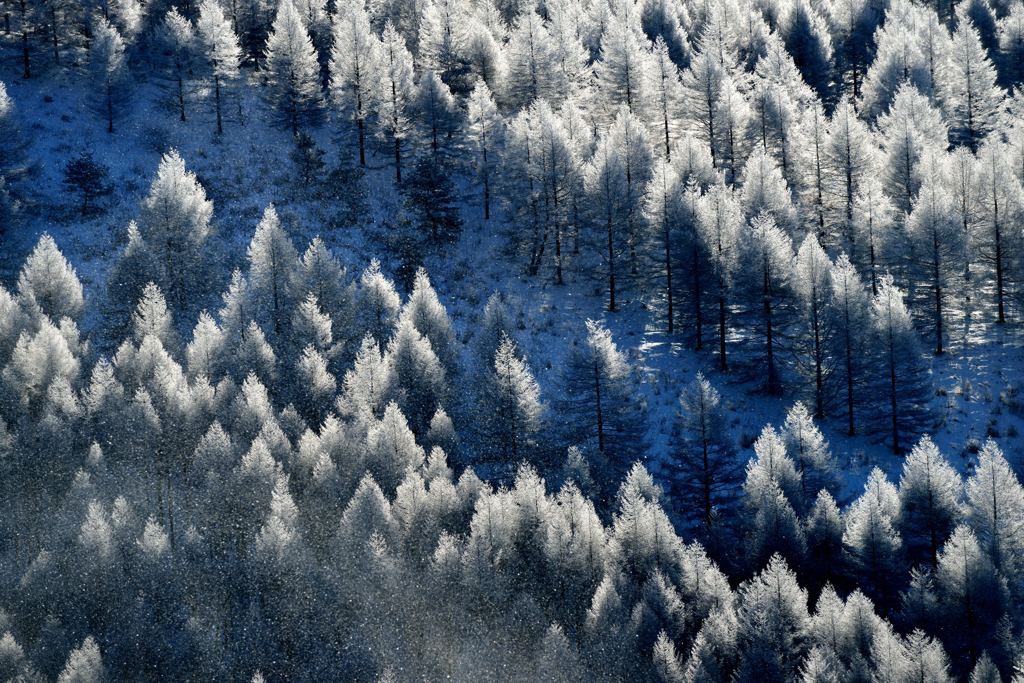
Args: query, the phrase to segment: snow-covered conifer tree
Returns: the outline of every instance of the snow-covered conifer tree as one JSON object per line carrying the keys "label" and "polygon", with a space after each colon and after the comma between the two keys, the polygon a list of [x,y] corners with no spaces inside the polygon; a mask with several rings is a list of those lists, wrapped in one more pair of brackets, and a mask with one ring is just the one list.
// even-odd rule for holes
{"label": "snow-covered conifer tree", "polygon": [[275,335],[280,336],[284,331],[295,301],[295,283],[299,259],[293,243],[282,227],[274,205],[270,204],[265,209],[248,249],[250,280],[253,292],[258,294],[257,301],[261,312],[260,319],[271,325]]}
{"label": "snow-covered conifer tree", "polygon": [[402,152],[403,142],[408,139],[411,133],[415,94],[412,57],[401,34],[388,22],[381,37],[381,66],[380,91],[376,98],[379,133],[393,144],[396,175],[396,182],[402,183]]}
{"label": "snow-covered conifer tree", "polygon": [[875,404],[875,415],[879,431],[886,435],[894,453],[900,453],[906,446],[907,439],[922,428],[930,412],[932,393],[929,368],[922,357],[920,345],[904,302],[904,293],[895,284],[891,275],[887,274],[880,279],[878,293],[872,301],[873,354],[876,386],[883,399]]}
{"label": "snow-covered conifer tree", "polygon": [[200,280],[202,274],[198,269],[203,257],[203,247],[212,233],[211,221],[213,206],[193,172],[186,170],[185,163],[176,150],[163,155],[148,194],[143,201],[138,223],[140,234],[157,258],[159,269],[152,279],[161,286],[174,310],[184,310],[191,292],[186,284]]}
{"label": "snow-covered conifer tree", "polygon": [[124,94],[123,87],[125,76],[125,44],[118,30],[103,17],[97,16],[93,21],[91,46],[89,56],[89,67],[99,89],[101,100],[97,107],[104,113],[107,124],[107,133],[113,133],[115,115],[119,115],[120,105]]}
{"label": "snow-covered conifer tree", "polygon": [[623,471],[643,449],[642,423],[644,408],[635,395],[631,368],[624,353],[618,349],[606,327],[596,321],[588,320],[586,324],[587,335],[585,339],[574,342],[564,369],[563,381],[564,393],[560,407],[566,417],[564,427],[570,444],[596,450],[611,469],[602,480],[609,484],[615,480],[614,473]]}
{"label": "snow-covered conifer tree", "polygon": [[484,80],[478,80],[468,99],[467,134],[473,144],[473,162],[477,176],[482,187],[483,197],[483,212],[484,220],[490,220],[491,195],[503,127],[503,124],[490,90]]}
{"label": "snow-covered conifer tree", "polygon": [[681,440],[676,449],[674,467],[678,472],[675,485],[679,490],[681,499],[686,502],[684,508],[688,519],[703,528],[705,536],[711,537],[712,531],[735,500],[742,475],[742,464],[737,457],[724,425],[724,410],[719,393],[701,373],[685,388],[680,397],[679,423]]}
{"label": "snow-covered conifer tree", "polygon": [[165,16],[163,25],[164,37],[168,53],[168,71],[176,86],[179,117],[182,122],[186,121],[185,94],[186,90],[185,81],[191,77],[192,65],[194,59],[195,41],[195,29],[190,21],[183,17],[176,8],[172,8]]}
{"label": "snow-covered conifer tree", "polygon": [[982,44],[976,28],[970,21],[962,21],[954,33],[948,61],[940,76],[939,93],[951,130],[951,136],[954,142],[969,146],[972,151],[977,151],[982,141],[995,127],[997,113],[1005,94],[996,83],[997,73]]}
{"label": "snow-covered conifer tree", "polygon": [[238,75],[241,53],[237,37],[229,21],[224,15],[219,2],[215,0],[204,0],[200,6],[196,29],[201,43],[208,73],[213,79],[214,85],[215,105],[218,133],[223,133],[221,93],[224,86]]}
{"label": "snow-covered conifer tree", "polygon": [[357,129],[359,162],[361,166],[366,166],[365,143],[367,118],[375,106],[374,98],[380,95],[380,42],[371,31],[369,17],[361,2],[346,2],[341,6],[333,28],[333,45],[330,58],[331,90],[334,101],[346,117],[355,123]]}
{"label": "snow-covered conifer tree", "polygon": [[522,459],[529,458],[538,446],[536,439],[540,430],[544,407],[540,401],[540,389],[530,370],[525,358],[519,356],[514,342],[506,336],[500,344],[495,354],[492,368],[481,391],[480,422],[482,444],[492,456],[508,462],[517,462]]}
{"label": "snow-covered conifer tree", "polygon": [[960,503],[962,483],[958,474],[948,463],[930,437],[924,436],[913,448],[904,462],[899,486],[900,510],[897,525],[904,542],[909,562],[915,564],[927,561],[934,567],[938,565],[939,551],[960,519],[962,513]]}
{"label": "snow-covered conifer tree", "polygon": [[84,302],[82,285],[77,276],[75,270],[61,252],[50,234],[44,234],[26,259],[18,276],[17,291],[24,309],[48,316],[55,324],[65,317],[77,319],[82,310]]}
{"label": "snow-covered conifer tree", "polygon": [[279,123],[297,135],[300,129],[319,121],[322,114],[322,99],[320,85],[320,69],[316,52],[302,19],[291,0],[282,0],[278,6],[277,11],[264,53],[264,71],[268,86],[267,94],[270,104],[275,110]]}

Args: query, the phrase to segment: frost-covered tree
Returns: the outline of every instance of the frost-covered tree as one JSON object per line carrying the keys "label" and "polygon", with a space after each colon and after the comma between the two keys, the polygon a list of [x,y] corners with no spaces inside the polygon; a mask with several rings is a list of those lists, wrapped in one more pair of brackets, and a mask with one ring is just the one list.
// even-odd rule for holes
{"label": "frost-covered tree", "polygon": [[868,177],[860,186],[854,199],[852,232],[854,243],[849,259],[870,281],[872,295],[876,294],[880,268],[888,256],[888,249],[893,241],[892,227],[895,219],[895,209],[880,180],[874,177]]}
{"label": "frost-covered tree", "polygon": [[788,411],[780,434],[789,456],[795,463],[800,476],[800,487],[803,501],[793,500],[794,507],[801,512],[809,508],[822,490],[834,493],[838,486],[838,469],[827,442],[804,404],[798,401]]}
{"label": "frost-covered tree", "polygon": [[945,623],[954,623],[959,626],[944,638],[945,644],[955,652],[977,653],[995,646],[999,621],[1004,615],[1008,597],[1004,579],[1000,577],[985,550],[969,527],[961,524],[953,530],[938,556],[935,573],[938,619]]}
{"label": "frost-covered tree", "polygon": [[406,318],[399,323],[387,350],[387,356],[393,372],[392,395],[404,415],[408,418],[410,426],[414,433],[421,435],[428,431],[431,419],[448,396],[448,387],[445,369],[432,348],[431,342]]}
{"label": "frost-covered tree", "polygon": [[975,186],[972,193],[974,200],[973,220],[970,224],[970,250],[972,261],[979,264],[982,275],[994,284],[995,318],[997,323],[1005,323],[1007,319],[1007,300],[1010,293],[1016,291],[1022,279],[1020,267],[1016,265],[1022,252],[1022,235],[1009,227],[1017,222],[1024,213],[1024,187],[1014,175],[1008,163],[1009,154],[1006,145],[991,139],[979,151],[974,172]]}
{"label": "frost-covered tree", "polygon": [[776,552],[791,561],[802,560],[806,551],[805,538],[794,506],[804,507],[801,486],[801,477],[792,459],[787,455],[785,443],[772,426],[766,426],[754,444],[755,457],[747,462],[746,477],[743,487],[747,516],[747,540],[751,545],[751,553],[747,565],[753,567],[761,566]]}
{"label": "frost-covered tree", "polygon": [[945,341],[950,315],[948,308],[959,285],[966,266],[966,254],[967,238],[958,222],[949,196],[940,178],[932,177],[925,181],[915,206],[906,223],[912,261],[911,271],[922,285],[930,300],[926,304],[931,313],[924,317],[930,321],[933,330],[935,355],[941,355],[945,350]]}
{"label": "frost-covered tree", "polygon": [[380,90],[375,100],[377,109],[379,134],[391,142],[394,152],[396,182],[402,183],[402,152],[403,142],[409,138],[412,128],[412,121],[415,93],[412,58],[401,35],[389,21],[381,35],[380,60],[382,74],[379,80]]}
{"label": "frost-covered tree", "polygon": [[991,440],[986,442],[980,452],[974,468],[974,475],[967,480],[966,489],[967,521],[996,568],[1012,582],[1011,587],[1015,595],[1021,595],[1020,569],[1024,564],[1024,545],[1022,531],[1024,523],[1024,489],[1006,461],[1000,448]]}
{"label": "frost-covered tree", "polygon": [[91,45],[89,55],[89,68],[99,90],[100,97],[99,108],[105,115],[108,133],[114,133],[115,109],[120,109],[119,105],[124,97],[123,87],[126,75],[125,54],[125,43],[117,28],[100,15],[93,20]]}
{"label": "frost-covered tree", "polygon": [[617,116],[619,107],[623,105],[633,114],[642,120],[647,120],[651,103],[649,78],[651,55],[639,24],[639,14],[632,3],[612,3],[613,15],[605,26],[600,45],[600,54],[594,69],[597,91],[603,99],[609,118]]}
{"label": "frost-covered tree", "polygon": [[672,149],[678,134],[679,122],[681,116],[683,92],[679,69],[671,56],[669,47],[660,36],[654,45],[649,61],[650,98],[649,111],[652,129],[661,133],[658,137],[663,138],[665,159],[671,159]]}
{"label": "frost-covered tree", "polygon": [[742,464],[737,457],[724,425],[725,416],[720,394],[703,375],[699,374],[681,393],[679,415],[680,441],[676,450],[673,467],[678,473],[675,484],[685,505],[686,516],[692,522],[700,526],[709,537],[735,500],[742,473]]}
{"label": "frost-covered tree", "polygon": [[195,29],[191,22],[180,14],[176,8],[172,8],[165,16],[163,24],[164,41],[166,46],[167,56],[167,68],[169,76],[175,83],[180,122],[186,121],[185,93],[185,81],[191,77],[192,63],[194,58],[195,42]]}
{"label": "frost-covered tree", "polygon": [[838,104],[829,121],[828,132],[823,155],[825,180],[826,204],[829,234],[827,243],[840,245],[849,251],[853,246],[852,225],[854,214],[854,202],[861,183],[876,172],[877,154],[870,131],[859,118],[851,102],[844,98]]}
{"label": "frost-covered tree", "polygon": [[932,393],[929,367],[922,358],[920,346],[904,301],[904,293],[895,284],[891,275],[887,274],[880,279],[878,294],[873,298],[871,318],[875,381],[875,386],[884,399],[874,404],[875,416],[879,431],[885,433],[894,453],[900,453],[905,446],[906,439],[921,429],[930,414]]}
{"label": "frost-covered tree", "polygon": [[322,114],[322,99],[320,85],[320,69],[315,49],[302,19],[291,0],[282,0],[277,7],[277,12],[265,47],[263,68],[268,87],[267,92],[268,100],[275,111],[279,123],[297,135],[300,129],[319,121]]}
{"label": "frost-covered tree", "polygon": [[841,253],[830,271],[831,295],[829,306],[835,361],[833,371],[843,388],[847,427],[848,435],[856,434],[856,413],[865,400],[860,393],[868,374],[867,350],[869,339],[870,299],[856,270],[846,255]]}
{"label": "frost-covered tree", "polygon": [[951,137],[954,142],[968,146],[976,152],[982,141],[992,130],[995,125],[997,112],[1005,95],[997,84],[997,74],[982,44],[976,27],[967,19],[961,22],[953,37],[948,61],[941,75],[939,92],[951,130]]}
{"label": "frost-covered tree", "polygon": [[382,345],[390,338],[400,311],[401,301],[392,281],[381,272],[380,263],[373,259],[361,275],[357,292],[357,326],[361,334],[369,334]]}
{"label": "frost-covered tree", "polygon": [[392,376],[388,359],[381,351],[375,339],[368,334],[364,337],[350,369],[344,374],[342,395],[338,398],[338,407],[341,414],[354,416],[361,419],[372,417],[379,418],[382,414],[386,398],[390,395]]}
{"label": "frost-covered tree", "polygon": [[742,174],[741,199],[745,216],[750,222],[761,213],[771,217],[776,225],[791,237],[797,233],[798,217],[792,202],[789,188],[780,168],[766,151],[760,150],[751,154],[746,161]]}
{"label": "frost-covered tree", "polygon": [[740,587],[737,614],[738,625],[737,634],[740,655],[736,675],[737,681],[774,681],[793,680],[800,666],[805,648],[804,634],[809,622],[806,591],[799,586],[796,575],[781,556],[773,556],[763,570]]}
{"label": "frost-covered tree", "polygon": [[165,349],[174,349],[176,345],[172,317],[167,308],[166,301],[158,286],[151,282],[146,285],[136,306],[132,319],[132,335],[137,344],[142,344],[147,337],[153,337],[159,340]]}
{"label": "frost-covered tree", "polygon": [[426,0],[423,4],[420,18],[417,43],[419,65],[425,71],[433,71],[450,87],[457,92],[465,92],[467,84],[465,83],[468,67],[466,56],[469,39],[467,16],[471,10],[466,0]]}
{"label": "frost-covered tree", "polygon": [[26,259],[18,276],[17,291],[25,310],[34,311],[47,316],[55,323],[66,317],[77,320],[82,310],[84,302],[82,285],[77,276],[75,270],[61,252],[50,234],[44,234]]}
{"label": "frost-covered tree", "polygon": [[[900,0],[887,7],[884,21],[874,36],[875,56],[866,73],[861,93],[860,108],[871,121],[887,110],[897,91],[904,82],[908,81],[925,95],[934,98],[939,67],[949,51],[949,32],[932,9]],[[920,27],[921,37],[914,31],[914,27]]]}
{"label": "frost-covered tree", "polygon": [[718,354],[719,366],[723,371],[728,369],[726,343],[728,332],[728,314],[732,304],[734,279],[739,264],[741,231],[743,224],[742,206],[733,190],[723,184],[716,184],[698,199],[696,206],[696,219],[697,231],[714,277],[713,294],[717,303],[718,337]]}
{"label": "frost-covered tree", "polygon": [[420,147],[430,152],[432,165],[438,165],[443,157],[452,153],[452,139],[461,122],[461,113],[450,88],[431,70],[422,74],[417,85],[413,101],[414,122],[418,133],[418,142]]}
{"label": "frost-covered tree", "polygon": [[165,293],[173,309],[179,311],[184,310],[194,287],[202,282],[202,274],[199,269],[203,259],[203,249],[212,232],[211,219],[214,207],[193,172],[186,170],[185,163],[176,150],[171,151],[163,155],[148,194],[143,201],[138,223],[140,234],[154,254],[159,265],[153,279]]}
{"label": "frost-covered tree", "polygon": [[829,350],[835,330],[827,310],[833,292],[830,280],[832,264],[812,231],[808,231],[796,254],[794,273],[794,288],[798,297],[800,318],[796,342],[797,354],[795,358],[796,369],[812,387],[808,390],[814,401],[814,413],[818,418],[825,415],[830,393],[832,366]]}
{"label": "frost-covered tree", "polygon": [[375,106],[374,99],[380,92],[380,42],[371,30],[369,16],[361,2],[347,2],[342,4],[333,25],[333,45],[330,58],[331,92],[334,101],[344,115],[354,123],[357,129],[359,162],[361,166],[365,166],[365,143],[367,118]]}
{"label": "frost-covered tree", "polygon": [[899,486],[900,510],[897,525],[905,544],[908,560],[915,564],[928,560],[934,568],[938,563],[939,551],[960,519],[962,513],[960,503],[962,484],[959,476],[943,456],[930,437],[924,436],[913,448],[904,462]]}
{"label": "frost-covered tree", "polygon": [[474,167],[483,192],[483,212],[484,220],[490,220],[491,194],[503,129],[502,121],[490,89],[483,80],[479,80],[470,94],[467,105],[467,135],[472,143]]}
{"label": "frost-covered tree", "polygon": [[830,77],[832,70],[830,66],[833,59],[833,47],[827,24],[817,9],[812,3],[801,0],[792,4],[787,15],[779,27],[786,48],[807,83],[822,100],[826,101],[830,98],[832,86]]}
{"label": "frost-covered tree", "polygon": [[[562,380],[564,392],[560,408],[565,416],[565,434],[570,443],[586,449],[595,449],[611,468],[610,474],[623,471],[643,449],[642,421],[645,406],[637,400],[633,384],[632,369],[624,353],[616,346],[608,329],[598,321],[588,320],[586,324],[587,337],[576,341],[569,350]],[[614,481],[614,477],[608,476],[605,481]]]}
{"label": "frost-covered tree", "polygon": [[784,331],[791,316],[792,305],[790,279],[792,271],[793,251],[791,240],[767,213],[760,213],[750,221],[741,239],[741,262],[749,263],[751,267],[739,271],[736,276],[746,310],[758,335],[763,338],[764,353],[757,356],[763,362],[764,380],[763,389],[770,394],[779,394],[782,390],[782,363],[781,352],[784,347]]}
{"label": "frost-covered tree", "polygon": [[870,474],[861,495],[850,507],[845,515],[845,530],[843,536],[843,544],[860,589],[873,598],[887,601],[896,593],[899,572],[902,567],[902,540],[896,528],[899,500],[897,490],[876,467]]}
{"label": "frost-covered tree", "polygon": [[420,268],[415,276],[412,290],[401,312],[399,323],[408,322],[430,342],[432,348],[450,376],[455,376],[459,367],[459,350],[452,322],[440,301],[425,270]]}
{"label": "frost-covered tree", "polygon": [[536,440],[540,430],[544,407],[540,401],[540,389],[524,358],[519,356],[514,342],[506,336],[501,342],[495,354],[491,371],[486,377],[481,391],[480,414],[481,445],[495,457],[505,461],[514,462],[530,457],[538,445]]}
{"label": "frost-covered tree", "polygon": [[506,95],[510,107],[514,110],[524,108],[541,98],[557,103],[567,92],[561,91],[553,57],[556,50],[554,41],[542,19],[535,11],[528,10],[519,15],[511,32],[506,49],[508,63],[507,90]]}
{"label": "frost-covered tree", "polygon": [[269,204],[265,210],[247,250],[252,291],[257,295],[257,318],[271,326],[276,337],[282,335],[294,304],[295,290],[295,278],[299,259],[293,243],[282,227],[274,204]]}
{"label": "frost-covered tree", "polygon": [[598,142],[596,150],[584,173],[586,193],[591,200],[592,219],[596,229],[602,236],[604,259],[608,277],[608,311],[617,311],[616,291],[621,257],[625,256],[629,259],[633,272],[637,272],[637,242],[642,224],[644,196],[653,168],[653,153],[644,127],[639,119],[623,106],[612,125]]}
{"label": "frost-covered tree", "polygon": [[948,133],[940,111],[931,105],[927,97],[908,82],[903,84],[897,92],[888,111],[879,117],[877,122],[883,155],[882,168],[889,194],[902,213],[910,213],[925,175],[922,165],[922,156],[927,152],[943,152],[948,144]]}
{"label": "frost-covered tree", "polygon": [[1024,3],[1016,2],[1010,4],[1009,12],[999,20],[999,29],[998,33],[1000,77],[1001,84],[1008,89],[1024,81]]}
{"label": "frost-covered tree", "polygon": [[63,669],[57,679],[59,683],[103,683],[108,679],[102,660],[100,649],[94,638],[90,636],[85,639],[80,646],[71,651]]}
{"label": "frost-covered tree", "polygon": [[213,79],[217,128],[218,134],[223,133],[221,93],[223,87],[237,77],[241,56],[241,51],[236,34],[219,3],[214,0],[204,0],[200,6],[196,29],[203,51],[208,73]]}

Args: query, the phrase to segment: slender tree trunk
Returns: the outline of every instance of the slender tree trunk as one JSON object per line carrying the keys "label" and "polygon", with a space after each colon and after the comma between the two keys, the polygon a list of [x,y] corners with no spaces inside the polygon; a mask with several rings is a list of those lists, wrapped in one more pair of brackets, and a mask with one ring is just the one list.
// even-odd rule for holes
{"label": "slender tree trunk", "polygon": [[556,272],[556,285],[563,285],[563,270],[561,240],[562,242],[560,215],[558,204],[558,198],[557,187],[553,187],[552,191],[554,206],[554,230],[555,250]]}
{"label": "slender tree trunk", "polygon": [[997,313],[997,323],[1001,324],[1005,323],[1004,294],[1004,273],[1002,249],[1001,228],[998,218],[998,203],[996,203],[995,238],[995,257],[996,279]]}
{"label": "slender tree trunk", "polygon": [[359,157],[360,166],[366,166],[365,151],[365,122],[362,118],[357,119],[358,135]]}
{"label": "slender tree trunk", "polygon": [[854,436],[856,432],[855,428],[854,407],[854,390],[852,342],[850,332],[850,326],[849,311],[848,305],[844,307],[844,337],[847,398],[848,436]]}
{"label": "slender tree trunk", "polygon": [[767,390],[769,394],[776,394],[778,390],[775,365],[774,346],[773,309],[771,302],[772,297],[771,286],[771,279],[767,268],[764,273],[764,288],[763,307],[766,329],[767,382]]}
{"label": "slender tree trunk", "polygon": [[943,340],[943,319],[942,290],[940,274],[940,265],[938,253],[938,239],[937,235],[933,237],[933,248],[936,253],[934,259],[933,268],[936,321],[936,344],[935,355],[941,355],[944,353]]}
{"label": "slender tree trunk", "polygon": [[180,117],[181,122],[186,122],[186,116],[184,98],[183,79],[179,72],[177,80],[178,90],[178,97]]}
{"label": "slender tree trunk", "polygon": [[719,347],[720,367],[722,371],[728,370],[726,351],[726,305],[724,293],[720,290],[718,299],[719,319]]}
{"label": "slender tree trunk", "polygon": [[612,312],[616,311],[616,301],[614,251],[613,236],[613,222],[610,208],[607,217],[607,244],[608,266],[609,288],[609,301],[608,310]]}
{"label": "slender tree trunk", "polygon": [[596,406],[596,413],[598,436],[598,441],[599,451],[603,453],[605,449],[604,428],[600,373],[599,368],[596,363],[594,366],[594,378]]}
{"label": "slender tree trunk", "polygon": [[109,79],[106,85],[106,96],[108,120],[108,127],[107,132],[111,134],[114,132],[113,119],[113,112],[112,89]]}
{"label": "slender tree trunk", "polygon": [[893,452],[898,454],[900,451],[898,421],[897,380],[896,366],[891,329],[889,330],[889,366],[891,425],[893,444]]}
{"label": "slender tree trunk", "polygon": [[50,23],[52,42],[53,51],[55,63],[59,66],[61,63],[57,30],[56,10],[51,3],[50,8]]}
{"label": "slender tree trunk", "polygon": [[816,287],[812,294],[812,310],[814,342],[815,384],[815,393],[816,417],[824,417],[823,394],[823,373],[822,352],[820,334],[820,325]]}
{"label": "slender tree trunk", "polygon": [[22,45],[23,67],[23,78],[27,79],[31,78],[29,41],[27,28],[22,27]]}
{"label": "slender tree trunk", "polygon": [[696,339],[694,348],[699,351],[703,349],[703,332],[702,297],[702,280],[700,268],[700,255],[698,250],[695,246],[692,251],[692,269],[694,288],[695,337]]}
{"label": "slender tree trunk", "polygon": [[216,112],[217,134],[223,134],[222,118],[221,99],[220,76],[215,74],[214,81],[215,79],[215,94]]}
{"label": "slender tree trunk", "polygon": [[671,249],[670,232],[667,218],[663,218],[663,233],[665,257],[666,284],[667,304],[667,333],[671,335],[674,331],[674,297],[672,277],[672,266]]}
{"label": "slender tree trunk", "polygon": [[394,153],[396,172],[396,183],[400,185],[402,181],[401,168],[401,139],[396,136],[394,140]]}
{"label": "slender tree trunk", "polygon": [[490,220],[490,185],[488,161],[486,143],[482,149],[483,175],[483,198],[484,220]]}

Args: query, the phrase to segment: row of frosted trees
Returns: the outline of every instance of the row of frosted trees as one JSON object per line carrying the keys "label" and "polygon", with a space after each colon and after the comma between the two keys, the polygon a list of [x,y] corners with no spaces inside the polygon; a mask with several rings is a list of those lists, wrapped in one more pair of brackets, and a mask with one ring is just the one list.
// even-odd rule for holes
{"label": "row of frosted trees", "polygon": [[[375,264],[352,283],[319,239],[299,256],[269,206],[216,314],[202,313],[186,336],[160,283],[145,281],[114,355],[102,358],[76,326],[91,306],[73,269],[48,236],[29,255],[12,290],[0,289],[0,449],[4,588],[0,592],[0,672],[24,680],[95,681],[127,679],[359,680],[458,679],[723,681],[854,680],[1009,680],[1021,660],[1024,488],[994,441],[981,446],[964,481],[929,438],[917,440],[895,484],[875,469],[857,498],[843,510],[836,502],[837,462],[807,408],[796,403],[782,424],[766,426],[749,451],[727,430],[728,408],[703,375],[686,386],[680,398],[668,493],[637,463],[646,429],[628,360],[602,325],[591,322],[565,362],[560,399],[547,404],[516,342],[515,312],[500,296],[491,299],[466,340],[458,336],[424,272],[404,302]],[[148,253],[146,211],[133,234],[138,255]],[[144,276],[161,274],[158,250]]]}

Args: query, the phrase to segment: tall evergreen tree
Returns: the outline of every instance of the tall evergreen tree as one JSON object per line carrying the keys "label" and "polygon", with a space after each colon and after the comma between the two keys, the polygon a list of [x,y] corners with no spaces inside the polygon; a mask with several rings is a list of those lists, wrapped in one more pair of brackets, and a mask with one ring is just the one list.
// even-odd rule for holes
{"label": "tall evergreen tree", "polygon": [[1004,95],[996,83],[997,74],[982,44],[976,28],[970,21],[963,21],[954,33],[948,63],[941,76],[939,92],[951,129],[951,136],[954,142],[968,146],[976,153],[981,142],[992,130]]}
{"label": "tall evergreen tree", "polygon": [[602,486],[610,486],[643,449],[642,420],[645,406],[637,401],[632,375],[632,370],[623,352],[618,349],[609,332],[600,322],[589,320],[586,324],[587,338],[575,342],[569,352],[562,379],[564,390],[561,408],[566,416],[565,429],[569,443],[589,449],[598,460],[598,468],[609,468],[601,473]]}
{"label": "tall evergreen tree", "polygon": [[395,163],[396,181],[399,185],[402,181],[402,151],[403,143],[410,135],[412,128],[412,115],[414,91],[412,57],[401,34],[388,22],[381,37],[381,66],[380,91],[376,99],[380,135],[389,140],[393,146]]}
{"label": "tall evergreen tree", "polygon": [[522,459],[529,459],[538,447],[537,438],[541,425],[543,406],[540,401],[540,390],[524,358],[519,357],[514,343],[506,335],[502,340],[495,354],[492,369],[485,378],[481,393],[481,449],[502,460],[515,463]]}
{"label": "tall evergreen tree", "polygon": [[677,472],[675,484],[685,505],[684,510],[689,521],[702,528],[706,539],[713,539],[715,529],[734,503],[742,474],[742,466],[729,439],[724,423],[725,417],[720,394],[701,373],[681,392],[679,417],[680,439],[673,465]]}
{"label": "tall evergreen tree", "polygon": [[358,2],[347,2],[341,7],[333,28],[333,44],[330,61],[331,81],[331,90],[333,98],[344,114],[355,123],[357,129],[359,162],[361,166],[365,166],[365,143],[367,118],[374,107],[374,97],[378,95],[380,84],[379,76],[380,44],[371,31],[369,17],[362,4]]}
{"label": "tall evergreen tree", "polygon": [[103,17],[95,17],[92,29],[93,37],[91,43],[89,58],[89,67],[98,85],[101,99],[97,106],[105,115],[108,133],[114,133],[114,119],[124,96],[122,89],[125,77],[125,43],[117,29]]}
{"label": "tall evergreen tree", "polygon": [[318,122],[322,115],[322,101],[317,54],[302,19],[291,0],[282,0],[278,7],[264,53],[264,71],[268,86],[267,95],[279,123],[297,135],[300,129]]}
{"label": "tall evergreen tree", "polygon": [[167,295],[173,309],[182,312],[189,301],[193,288],[202,283],[200,269],[205,245],[212,232],[211,219],[214,207],[193,172],[187,171],[184,162],[176,150],[163,155],[148,194],[143,202],[138,224],[140,233],[146,243],[157,257],[158,271],[153,279]]}
{"label": "tall evergreen tree", "polygon": [[875,405],[875,414],[879,431],[885,435],[894,453],[902,453],[908,438],[920,431],[929,415],[932,396],[929,367],[922,358],[920,346],[904,301],[904,294],[895,284],[891,275],[887,274],[880,279],[879,290],[872,302],[872,320],[875,379],[879,393],[884,399]]}
{"label": "tall evergreen tree", "polygon": [[729,311],[733,303],[732,292],[736,271],[739,265],[741,228],[743,221],[740,203],[732,190],[722,183],[709,189],[697,202],[696,209],[697,230],[714,276],[714,295],[717,301],[718,337],[718,354],[719,366],[723,371],[728,369],[726,346]]}
{"label": "tall evergreen tree", "polygon": [[213,77],[214,85],[215,106],[218,134],[223,133],[222,88],[238,75],[241,55],[241,51],[236,34],[223,12],[219,3],[214,0],[204,0],[200,6],[196,29],[202,46],[209,75]]}

